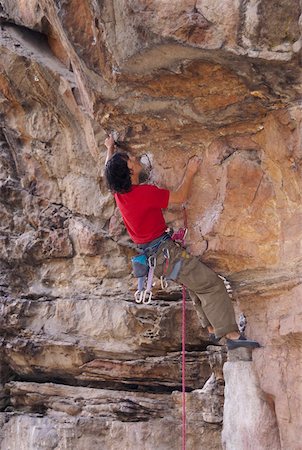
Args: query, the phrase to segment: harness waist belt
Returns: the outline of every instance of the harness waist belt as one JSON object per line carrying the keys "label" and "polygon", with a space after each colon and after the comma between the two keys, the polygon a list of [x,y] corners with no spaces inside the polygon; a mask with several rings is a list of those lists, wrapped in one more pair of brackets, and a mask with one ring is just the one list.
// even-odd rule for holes
{"label": "harness waist belt", "polygon": [[156,253],[157,250],[161,243],[169,239],[171,239],[171,236],[167,233],[165,232],[164,234],[157,238],[147,243],[143,244],[139,244],[138,247],[141,250],[146,254],[146,253],[150,255]]}

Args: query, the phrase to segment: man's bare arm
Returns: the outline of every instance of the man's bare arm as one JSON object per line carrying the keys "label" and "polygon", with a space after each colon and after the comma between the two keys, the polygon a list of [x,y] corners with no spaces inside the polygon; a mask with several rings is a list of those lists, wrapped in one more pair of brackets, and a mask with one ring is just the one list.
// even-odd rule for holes
{"label": "man's bare arm", "polygon": [[183,179],[180,185],[176,191],[170,191],[169,204],[168,206],[178,205],[186,202],[188,198],[189,193],[192,183],[194,177],[197,172],[200,165],[200,159],[195,156],[189,160]]}
{"label": "man's bare arm", "polygon": [[113,137],[111,133],[106,139],[104,143],[107,149],[107,153],[106,157],[105,164],[106,165],[108,161],[113,155],[115,151],[115,142]]}

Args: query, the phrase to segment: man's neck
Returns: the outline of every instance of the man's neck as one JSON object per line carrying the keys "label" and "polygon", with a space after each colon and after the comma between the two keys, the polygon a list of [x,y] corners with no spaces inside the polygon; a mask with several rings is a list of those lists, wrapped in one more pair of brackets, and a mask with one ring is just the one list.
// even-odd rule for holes
{"label": "man's neck", "polygon": [[139,175],[131,175],[131,184],[134,185],[138,185],[139,183]]}

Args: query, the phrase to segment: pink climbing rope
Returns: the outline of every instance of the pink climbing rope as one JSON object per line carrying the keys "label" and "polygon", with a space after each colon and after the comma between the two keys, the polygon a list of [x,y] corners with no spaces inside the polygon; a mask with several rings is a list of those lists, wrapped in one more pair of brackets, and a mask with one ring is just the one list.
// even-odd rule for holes
{"label": "pink climbing rope", "polygon": [[186,382],[185,378],[186,372],[185,367],[186,369],[185,352],[185,348],[186,326],[186,290],[185,286],[182,286],[182,450],[186,450],[186,403],[185,388]]}
{"label": "pink climbing rope", "polygon": [[[186,389],[185,391],[186,385],[186,357],[185,353],[186,333],[186,288],[183,284],[182,289],[182,450],[186,450]],[[185,207],[183,204],[183,211],[184,225],[185,231],[187,228],[187,216]],[[186,233],[184,233],[182,240],[182,245],[185,246],[185,237]]]}

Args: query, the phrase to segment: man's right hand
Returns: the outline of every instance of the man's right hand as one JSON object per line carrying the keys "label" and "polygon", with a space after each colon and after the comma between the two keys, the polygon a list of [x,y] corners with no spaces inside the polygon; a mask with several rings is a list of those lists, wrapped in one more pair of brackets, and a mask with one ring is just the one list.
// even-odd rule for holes
{"label": "man's right hand", "polygon": [[181,184],[176,191],[170,191],[169,204],[171,206],[176,204],[182,204],[187,201],[188,196],[189,192],[194,176],[197,172],[200,166],[201,159],[194,155],[188,162],[185,174]]}
{"label": "man's right hand", "polygon": [[199,168],[201,163],[201,159],[197,156],[192,156],[194,157],[190,158],[188,162],[186,171],[192,176],[196,174]]}
{"label": "man's right hand", "polygon": [[115,142],[112,134],[111,134],[106,138],[104,143],[106,147],[108,150],[112,150],[114,148]]}

